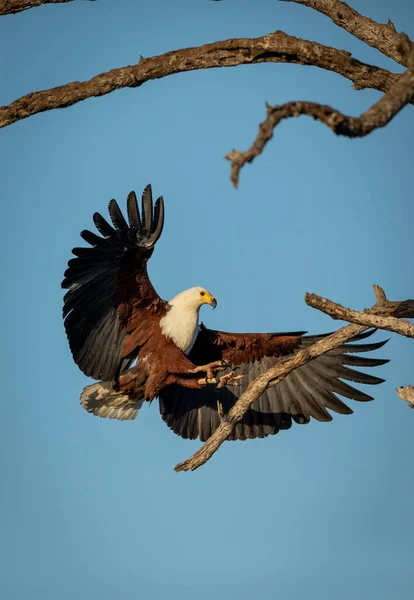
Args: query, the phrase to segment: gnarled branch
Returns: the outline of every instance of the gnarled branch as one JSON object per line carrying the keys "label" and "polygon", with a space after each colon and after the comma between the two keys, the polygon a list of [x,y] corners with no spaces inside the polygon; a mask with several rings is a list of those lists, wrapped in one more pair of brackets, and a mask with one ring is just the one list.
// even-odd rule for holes
{"label": "gnarled branch", "polygon": [[16,100],[7,106],[0,107],[0,127],[4,127],[18,121],[47,110],[67,107],[88,98],[106,95],[118,89],[129,87],[138,87],[148,81],[187,71],[261,63],[288,63],[319,67],[337,73],[353,82],[358,89],[371,88],[385,92],[398,82],[400,76],[375,66],[363,63],[352,57],[349,52],[291,36],[279,31],[257,38],[231,39],[201,46],[173,51],[146,59],[141,57],[139,63],[115,69],[98,75],[87,81],[70,83],[43,91],[30,93]]}
{"label": "gnarled branch", "polygon": [[[352,324],[343,327],[331,335],[300,351],[289,357],[282,359],[270,369],[258,377],[251,383],[226,415],[222,416],[220,425],[209,439],[205,442],[203,446],[188,459],[176,465],[175,471],[182,471],[195,470],[208,461],[230,434],[236,425],[251,406],[268,388],[278,384],[291,372],[297,368],[331,350],[339,347],[367,329],[371,328],[371,324]],[[393,302],[391,306],[385,307],[386,298],[384,293],[381,298],[378,291],[382,289],[375,285],[374,290],[382,311],[395,312],[397,308]],[[366,310],[375,311],[378,304]],[[313,296],[307,293],[306,297]],[[377,322],[376,326],[382,328]]]}
{"label": "gnarled branch", "polygon": [[390,19],[387,24],[381,24],[369,18],[362,15],[345,2],[338,0],[283,0],[287,2],[294,2],[311,8],[322,13],[331,19],[334,23],[354,36],[402,65],[407,66],[407,57],[402,55],[398,49],[399,41],[399,35]]}
{"label": "gnarled branch", "polygon": [[[266,145],[272,138],[276,127],[283,119],[305,115],[311,116],[326,125],[336,134],[353,138],[366,136],[374,130],[385,126],[396,116],[403,107],[414,101],[414,70],[408,69],[388,91],[372,106],[359,117],[348,116],[329,106],[311,102],[289,102],[282,105],[271,106],[267,105],[267,119],[260,124],[257,136],[251,147],[245,151],[232,150],[225,158],[231,162],[231,180],[235,188],[238,187],[240,171],[246,163],[250,163],[263,152]],[[403,36],[404,42],[409,43],[407,36]]]}

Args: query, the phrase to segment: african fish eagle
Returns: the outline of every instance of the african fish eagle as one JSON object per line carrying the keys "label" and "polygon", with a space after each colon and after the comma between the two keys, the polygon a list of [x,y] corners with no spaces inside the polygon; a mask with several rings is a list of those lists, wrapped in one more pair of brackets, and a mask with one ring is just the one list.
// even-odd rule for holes
{"label": "african fish eagle", "polygon": [[[113,227],[98,212],[92,217],[100,236],[85,229],[80,235],[91,247],[73,249],[74,258],[69,261],[62,285],[66,290],[63,312],[65,328],[74,360],[84,374],[100,381],[85,388],[81,396],[81,404],[89,412],[99,416],[124,420],[134,420],[143,403],[158,397],[161,416],[173,431],[184,438],[207,440],[220,424],[218,405],[227,413],[251,381],[275,364],[279,359],[307,347],[324,336],[306,336],[304,332],[264,333],[234,333],[212,330],[199,323],[199,310],[204,303],[216,307],[216,299],[203,287],[194,287],[179,294],[169,302],[160,298],[148,278],[147,263],[162,232],[164,221],[164,202],[161,196],[153,205],[151,185],[143,191],[141,214],[134,191],[127,198],[127,223],[115,199],[109,202],[109,212]],[[254,403],[234,429],[229,439],[241,439],[263,437],[291,427],[292,419],[299,424],[309,423],[311,416],[320,422],[333,419],[327,408],[344,415],[354,412],[334,394],[358,401],[369,401],[372,397],[350,386],[343,380],[376,385],[385,380],[348,368],[382,366],[387,360],[362,357],[357,353],[375,350],[384,345],[385,341],[376,343],[347,343],[294,370],[279,384],[266,390]],[[358,341],[371,335],[373,330],[353,338]],[[240,375],[232,376],[238,367]]]}

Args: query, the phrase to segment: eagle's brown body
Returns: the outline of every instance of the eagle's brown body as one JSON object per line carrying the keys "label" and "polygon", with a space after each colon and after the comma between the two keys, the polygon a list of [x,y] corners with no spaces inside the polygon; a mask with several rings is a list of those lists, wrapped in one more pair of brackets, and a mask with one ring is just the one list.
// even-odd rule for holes
{"label": "eagle's brown body", "polygon": [[[228,411],[250,382],[279,359],[313,343],[319,336],[305,336],[303,332],[238,334],[210,330],[203,326],[197,328],[199,307],[205,303],[215,306],[216,300],[203,288],[191,288],[168,303],[159,297],[148,278],[147,263],[161,234],[164,220],[163,198],[158,199],[153,210],[151,189],[148,185],[143,194],[141,215],[133,192],[129,195],[127,205],[129,224],[125,220],[114,199],[108,207],[114,228],[96,212],[94,222],[102,237],[87,231],[80,234],[92,247],[74,249],[75,258],[69,262],[62,286],[67,289],[64,307],[65,326],[74,360],[85,374],[104,381],[85,388],[81,398],[82,404],[88,411],[98,415],[121,419],[134,419],[144,401],[159,397],[161,416],[173,430],[183,437],[207,439],[219,424],[217,401]],[[372,400],[370,396],[351,387],[342,380],[376,384],[384,380],[353,370],[347,366],[374,366],[384,364],[386,360],[357,357],[354,353],[370,351],[381,347],[385,342],[374,343],[346,344],[295,370],[278,385],[267,390],[253,405],[233,431],[231,439],[262,437],[290,427],[292,422],[306,423],[313,417],[326,422],[332,418],[327,409],[346,414],[353,412],[334,393],[359,401]],[[220,387],[210,382],[207,366],[221,360],[228,366],[221,376],[238,367],[243,376],[236,386],[230,382]],[[369,337],[370,332],[355,339]]]}

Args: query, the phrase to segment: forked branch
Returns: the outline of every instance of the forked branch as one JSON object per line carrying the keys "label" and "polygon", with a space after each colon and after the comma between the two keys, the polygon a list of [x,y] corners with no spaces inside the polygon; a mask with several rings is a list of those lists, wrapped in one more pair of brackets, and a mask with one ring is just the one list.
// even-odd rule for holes
{"label": "forked branch", "polygon": [[[367,309],[363,312],[352,310],[332,301],[317,295],[307,293],[305,297],[306,304],[327,314],[333,318],[356,324],[388,330],[404,336],[414,338],[414,325],[400,317],[414,318],[414,300],[409,300],[399,303],[390,303],[387,310],[384,305],[379,307],[376,304],[372,309]],[[383,314],[388,311],[389,316],[380,316],[378,313],[378,307]],[[392,306],[398,304],[397,309]],[[398,318],[392,315],[394,314],[398,314]]]}

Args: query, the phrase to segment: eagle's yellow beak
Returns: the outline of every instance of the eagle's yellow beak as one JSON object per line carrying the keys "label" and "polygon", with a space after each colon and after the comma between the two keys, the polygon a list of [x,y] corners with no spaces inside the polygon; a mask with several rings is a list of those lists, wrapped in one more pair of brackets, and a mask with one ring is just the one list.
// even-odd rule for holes
{"label": "eagle's yellow beak", "polygon": [[200,294],[202,297],[202,302],[210,305],[214,308],[212,309],[216,308],[217,304],[217,302],[215,298],[208,292],[203,290]]}
{"label": "eagle's yellow beak", "polygon": [[217,304],[217,303],[216,299],[212,296],[211,297],[209,303],[213,308],[214,309],[216,308]]}

